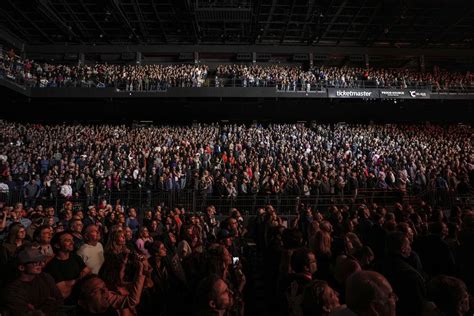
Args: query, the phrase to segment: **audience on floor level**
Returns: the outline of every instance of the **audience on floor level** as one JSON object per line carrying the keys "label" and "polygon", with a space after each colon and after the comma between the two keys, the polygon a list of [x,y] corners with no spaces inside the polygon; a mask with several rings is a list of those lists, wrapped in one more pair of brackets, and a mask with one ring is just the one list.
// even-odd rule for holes
{"label": "audience on floor level", "polygon": [[[315,210],[300,204],[297,217],[290,219],[287,226],[282,226],[279,212],[270,205],[258,210],[258,217],[237,221],[241,214],[237,209],[217,210],[219,217],[215,217],[215,208],[209,205],[207,215],[160,207],[150,210],[152,221],[139,220],[139,232],[135,233],[118,216],[108,221],[110,214],[126,214],[124,209],[96,205],[86,210],[73,210],[66,204],[57,212],[70,220],[52,223],[49,227],[53,234],[53,239],[42,238],[42,244],[18,231],[17,226],[27,230],[34,224],[22,225],[5,204],[0,207],[3,223],[0,234],[5,237],[15,232],[17,249],[11,251],[6,238],[1,245],[1,309],[13,315],[238,315],[260,311],[280,315],[466,315],[472,310],[470,293],[473,288],[472,267],[474,263],[471,244],[474,234],[474,209],[467,205],[445,218],[425,204],[385,207],[374,205],[333,206],[326,211]],[[412,245],[436,233],[436,224],[459,224],[452,243],[445,234],[440,239],[446,242],[453,257],[454,268],[448,273],[440,270],[434,274],[424,267],[437,265],[438,261],[420,256],[417,262],[412,259],[416,253]],[[384,252],[376,255],[370,250],[371,234],[376,220],[382,223]],[[86,241],[76,252],[71,227],[75,221],[86,222],[86,217],[91,223],[81,231]],[[135,245],[142,231],[151,228],[153,221],[162,227],[154,237],[144,242],[148,257]],[[49,211],[39,206],[28,213],[20,203],[15,212],[27,212],[26,218],[49,218]],[[51,245],[55,253],[52,259],[43,253],[45,244]],[[310,236],[304,233],[304,221],[309,221],[312,228]],[[35,229],[34,234],[45,230],[43,225]]]}
{"label": "audience on floor level", "polygon": [[[273,196],[298,196],[303,197],[328,196],[341,197],[348,196],[357,197],[358,192],[372,190],[391,192],[403,197],[423,192],[428,194],[430,204],[446,202],[454,195],[465,196],[472,190],[474,175],[472,127],[460,125],[334,125],[272,124],[265,127],[258,125],[223,125],[217,124],[182,127],[163,126],[147,127],[113,126],[17,124],[4,121],[0,123],[0,141],[2,149],[0,157],[0,194],[6,202],[11,197],[21,198],[27,207],[34,207],[38,201],[63,201],[80,198],[89,206],[101,199],[132,191],[165,192],[194,191],[198,197],[210,197],[232,200],[242,197]],[[121,217],[136,235],[139,228],[134,209]],[[85,242],[76,232],[74,240],[76,250]],[[23,224],[31,220],[18,213]],[[433,238],[425,242],[432,244],[437,241]],[[71,219],[55,218],[54,220],[67,221]]]}

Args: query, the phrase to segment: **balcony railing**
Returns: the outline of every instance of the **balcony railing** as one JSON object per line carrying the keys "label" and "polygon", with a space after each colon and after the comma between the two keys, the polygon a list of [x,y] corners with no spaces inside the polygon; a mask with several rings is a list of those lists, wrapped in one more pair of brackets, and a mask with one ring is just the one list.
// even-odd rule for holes
{"label": "balcony railing", "polygon": [[67,200],[73,202],[76,208],[86,209],[88,205],[97,204],[104,199],[110,204],[115,205],[119,199],[121,205],[127,207],[134,207],[141,210],[152,209],[159,205],[168,208],[183,208],[189,212],[204,212],[209,205],[214,205],[219,212],[224,214],[235,207],[245,214],[254,215],[258,208],[271,204],[281,214],[295,214],[302,204],[316,210],[325,211],[328,207],[333,205],[340,206],[344,205],[353,206],[375,203],[390,209],[397,203],[417,204],[423,200],[433,205],[449,208],[457,205],[462,206],[474,206],[474,198],[473,194],[463,195],[452,192],[425,191],[417,194],[407,194],[394,190],[360,190],[355,194],[331,194],[309,195],[265,195],[261,194],[255,195],[239,195],[233,198],[228,197],[203,194],[197,191],[186,190],[176,191],[158,191],[144,189],[136,190],[104,192],[93,197],[66,198],[59,196],[40,197],[32,199],[26,198],[21,191],[13,191],[0,193],[0,201],[10,205],[20,202],[31,208],[41,203],[44,207],[51,206],[60,209]]}

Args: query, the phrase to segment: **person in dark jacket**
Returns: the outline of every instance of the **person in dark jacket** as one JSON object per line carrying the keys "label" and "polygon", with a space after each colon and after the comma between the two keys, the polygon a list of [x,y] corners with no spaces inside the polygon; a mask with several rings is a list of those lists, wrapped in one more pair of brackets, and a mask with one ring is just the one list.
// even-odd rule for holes
{"label": "person in dark jacket", "polygon": [[[430,224],[429,229],[429,234],[418,239],[414,244],[414,248],[420,257],[426,273],[431,277],[441,274],[450,275],[454,275],[455,271],[455,261],[453,251],[445,240],[445,238],[448,234],[448,226],[443,222],[435,222]],[[437,264],[429,264],[435,262]]]}
{"label": "person in dark jacket", "polygon": [[395,293],[399,298],[397,309],[397,315],[402,316],[421,315],[426,294],[425,282],[422,275],[413,267],[408,263],[407,259],[411,253],[411,246],[408,238],[403,232],[392,232],[387,237],[387,256],[381,272],[385,275],[392,286]]}

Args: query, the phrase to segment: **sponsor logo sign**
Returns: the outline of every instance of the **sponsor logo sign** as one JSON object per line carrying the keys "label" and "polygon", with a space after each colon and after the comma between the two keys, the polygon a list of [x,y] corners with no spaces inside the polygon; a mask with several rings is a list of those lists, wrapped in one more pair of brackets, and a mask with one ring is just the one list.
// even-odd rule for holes
{"label": "sponsor logo sign", "polygon": [[380,90],[380,97],[383,98],[403,98],[407,96],[406,92],[403,90]]}
{"label": "sponsor logo sign", "polygon": [[430,95],[429,92],[425,91],[415,90],[409,90],[410,97],[413,98],[429,98]]}
{"label": "sponsor logo sign", "polygon": [[377,98],[379,97],[379,93],[378,89],[344,89],[332,88],[328,88],[328,97],[333,98]]}
{"label": "sponsor logo sign", "polygon": [[427,90],[404,89],[402,90],[387,90],[381,89],[380,92],[380,98],[395,98],[412,99],[416,98],[421,99],[419,98],[425,99],[430,98],[430,92]]}

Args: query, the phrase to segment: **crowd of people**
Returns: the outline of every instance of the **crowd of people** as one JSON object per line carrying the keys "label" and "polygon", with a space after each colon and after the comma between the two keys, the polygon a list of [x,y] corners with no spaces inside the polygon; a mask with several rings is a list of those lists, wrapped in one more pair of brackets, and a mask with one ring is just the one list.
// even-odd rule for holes
{"label": "crowd of people", "polygon": [[[0,200],[0,312],[16,315],[240,315],[264,312],[270,315],[391,315],[471,315],[474,284],[474,210],[468,197],[459,206],[445,207],[439,199],[383,205],[373,203],[357,204],[343,199],[324,209],[314,208],[302,200],[294,216],[283,217],[277,206],[269,204],[257,209],[254,217],[244,216],[238,208],[220,209],[208,204],[204,213],[160,204],[142,208],[102,198],[109,192],[125,191],[143,187],[159,191],[193,190],[204,196],[219,196],[230,199],[243,195],[314,195],[355,196],[360,189],[392,190],[403,194],[435,189],[441,196],[453,193],[471,196],[474,177],[472,126],[463,125],[368,125],[276,124],[262,125],[198,124],[191,126],[59,125],[25,124],[2,121],[0,125],[0,193],[4,196],[21,189],[25,202],[13,204]],[[45,204],[46,197],[62,197],[57,208]],[[77,196],[86,197],[86,204],[76,205],[71,201]]]}
{"label": "crowd of people", "polygon": [[472,91],[474,86],[474,75],[469,72],[461,72],[442,70],[437,67],[431,71],[422,72],[411,69],[389,69],[345,67],[315,67],[305,70],[301,66],[289,65],[260,65],[230,64],[217,66],[213,80],[208,80],[209,66],[202,64],[184,64],[116,65],[104,63],[97,63],[90,65],[74,65],[39,63],[28,59],[23,59],[16,55],[14,50],[0,54],[0,76],[11,80],[23,85],[38,87],[96,87],[101,88],[112,87],[122,91],[156,91],[165,90],[169,87],[235,86],[250,87],[276,87],[280,90],[290,91],[303,90],[309,91],[329,87],[348,88],[361,87],[384,88],[431,88],[437,91],[455,90],[460,91]]}
{"label": "crowd of people", "polygon": [[388,69],[345,67],[316,67],[306,70],[296,66],[282,65],[271,65],[267,66],[255,65],[237,65],[221,65],[217,67],[216,81],[226,77],[234,85],[237,79],[239,84],[244,87],[251,86],[258,87],[275,86],[281,90],[289,91],[314,89],[326,87],[347,88],[394,88],[398,89],[415,88],[433,89],[439,91],[454,89],[460,91],[472,90],[474,86],[474,77],[471,73],[451,72],[437,68],[432,72],[422,72],[410,69]]}
{"label": "crowd of people", "polygon": [[0,141],[2,149],[0,153],[0,194],[8,195],[19,191],[27,207],[34,206],[40,200],[82,198],[89,203],[110,197],[112,193],[146,189],[154,192],[193,191],[202,196],[234,199],[240,196],[323,196],[356,197],[360,190],[387,191],[397,192],[401,196],[428,191],[443,199],[452,194],[465,195],[471,193],[474,176],[472,127],[464,125],[351,125],[343,124],[306,126],[302,124],[239,125],[199,124],[192,126],[161,126],[139,127],[120,125],[50,125],[13,123],[4,121],[0,125]]}
{"label": "crowd of people", "polygon": [[[364,315],[394,316],[427,315],[468,316],[473,312],[472,293],[474,283],[472,246],[474,241],[474,210],[469,206],[452,208],[447,216],[444,210],[423,203],[417,206],[396,204],[388,208],[376,205],[333,206],[324,213],[301,204],[295,218],[284,218],[270,205],[257,209],[257,217],[244,219],[237,209],[219,210],[210,205],[204,214],[159,207],[141,210],[108,204],[91,205],[85,209],[75,209],[67,201],[61,209],[40,206],[26,208],[20,202],[13,206],[0,203],[0,247],[1,283],[0,310],[7,315],[251,315],[259,311],[267,315],[327,316]],[[263,284],[259,297],[255,295],[256,281],[254,276],[256,257],[262,258],[261,266],[256,272]]]}
{"label": "crowd of people", "polygon": [[118,65],[103,63],[98,63],[91,65],[69,65],[40,63],[27,59],[23,60],[13,53],[0,55],[0,75],[11,80],[27,86],[40,87],[95,87],[99,88],[112,87],[124,91],[156,91],[165,90],[169,87],[201,87],[206,79],[208,71],[208,66],[204,65],[179,64],[123,65]]}

